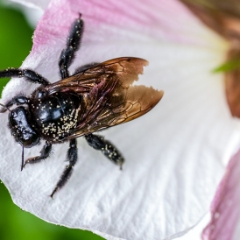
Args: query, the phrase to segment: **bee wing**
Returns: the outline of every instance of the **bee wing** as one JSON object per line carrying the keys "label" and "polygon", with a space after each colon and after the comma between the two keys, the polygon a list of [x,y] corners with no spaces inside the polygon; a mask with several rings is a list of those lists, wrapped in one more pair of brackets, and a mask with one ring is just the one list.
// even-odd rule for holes
{"label": "bee wing", "polygon": [[134,81],[138,79],[138,75],[143,73],[143,66],[148,65],[148,61],[139,58],[129,57],[121,57],[123,58],[118,58],[106,61],[89,68],[78,73],[65,79],[56,82],[45,87],[45,90],[50,94],[58,92],[65,92],[69,91],[83,94],[81,93],[89,92],[94,86],[98,85],[102,78],[106,78],[115,73],[124,87],[131,85]]}
{"label": "bee wing", "polygon": [[81,116],[78,127],[72,131],[68,138],[69,139],[75,138],[122,123],[127,122],[141,116],[149,111],[159,102],[163,95],[163,91],[156,90],[151,87],[139,86],[132,86],[133,82],[138,79],[138,75],[143,73],[143,67],[149,63],[146,60],[137,58],[128,57],[114,59],[104,62],[68,78],[53,84],[49,91],[73,91],[79,93],[83,96],[85,105],[85,112]]}

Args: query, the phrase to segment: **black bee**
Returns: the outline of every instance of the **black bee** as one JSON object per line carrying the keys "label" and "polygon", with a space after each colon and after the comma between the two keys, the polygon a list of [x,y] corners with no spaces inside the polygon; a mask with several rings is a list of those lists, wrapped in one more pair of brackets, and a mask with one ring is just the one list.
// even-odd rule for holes
{"label": "black bee", "polygon": [[[9,128],[16,141],[20,143],[23,148],[30,148],[39,143],[42,137],[46,142],[39,156],[27,159],[24,163],[24,158],[22,153],[22,160],[21,171],[27,163],[36,163],[48,157],[52,148],[52,144],[68,141],[71,143],[67,153],[67,158],[69,162],[50,196],[52,197],[67,181],[72,173],[75,164],[77,160],[77,147],[76,138],[84,136],[89,145],[95,149],[100,151],[109,159],[121,168],[124,160],[121,154],[112,143],[100,136],[92,133],[122,123],[127,122],[136,118],[144,114],[150,110],[159,102],[163,95],[163,91],[156,90],[142,86],[132,86],[133,81],[138,79],[138,74],[142,73],[144,67],[148,62],[143,59],[131,57],[123,57],[114,59],[101,63],[89,64],[80,68],[70,77],[68,69],[74,58],[75,52],[79,47],[83,33],[84,23],[80,16],[73,24],[67,41],[66,48],[62,50],[59,61],[61,80],[51,84],[43,77],[39,74],[29,69],[7,69],[0,72],[0,78],[7,77],[18,77],[41,85],[29,97],[23,96],[17,96],[5,104],[1,112],[9,111]],[[14,105],[18,105],[15,109],[9,109]]]}

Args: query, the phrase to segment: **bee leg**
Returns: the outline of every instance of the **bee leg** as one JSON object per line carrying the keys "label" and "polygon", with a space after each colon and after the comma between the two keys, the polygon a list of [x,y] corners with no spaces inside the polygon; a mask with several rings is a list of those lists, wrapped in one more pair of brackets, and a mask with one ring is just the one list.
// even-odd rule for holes
{"label": "bee leg", "polygon": [[13,98],[5,104],[6,105],[0,104],[5,108],[0,110],[1,113],[6,112],[9,108],[10,107],[15,104],[18,105],[28,104],[29,99],[24,96],[17,96]]}
{"label": "bee leg", "polygon": [[73,171],[73,168],[75,164],[77,161],[78,156],[77,155],[77,143],[76,139],[72,139],[71,141],[70,139],[70,145],[67,154],[67,160],[69,161],[69,165],[67,165],[60,178],[60,179],[57,184],[50,196],[52,198],[57,191],[64,186],[70,177]]}
{"label": "bee leg", "polygon": [[16,77],[20,78],[24,77],[27,80],[31,82],[40,84],[45,86],[49,84],[49,82],[43,77],[39,74],[31,70],[27,69],[22,69],[10,68],[8,69],[7,69],[0,71],[0,78],[11,77]]}
{"label": "bee leg", "polygon": [[84,66],[81,66],[75,70],[74,74],[73,75],[77,74],[78,73],[83,72],[83,71],[93,67],[99,64],[98,62],[93,62],[93,63],[82,65]]}
{"label": "bee leg", "polygon": [[29,163],[31,163],[29,164],[37,163],[49,157],[52,147],[52,144],[48,142],[47,141],[40,152],[40,156],[33,157],[26,160],[24,163],[23,167],[27,166],[25,165]]}
{"label": "bee leg", "polygon": [[84,136],[90,146],[97,150],[99,150],[110,160],[114,163],[120,166],[120,170],[122,170],[122,166],[124,162],[124,159],[121,154],[113,144],[107,140],[105,140],[102,136],[90,134]]}
{"label": "bee leg", "polygon": [[74,58],[75,53],[78,48],[79,48],[83,32],[84,27],[84,23],[82,19],[81,18],[81,14],[80,14],[78,19],[73,23],[70,33],[67,40],[66,48],[62,50],[59,61],[60,73],[62,79],[69,77],[69,73],[68,69]]}

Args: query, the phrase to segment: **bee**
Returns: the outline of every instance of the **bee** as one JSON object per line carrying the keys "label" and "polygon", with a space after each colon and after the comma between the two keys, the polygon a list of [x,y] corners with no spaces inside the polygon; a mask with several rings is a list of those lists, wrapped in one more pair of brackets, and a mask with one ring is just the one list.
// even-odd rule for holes
{"label": "bee", "polygon": [[[88,64],[81,67],[71,76],[68,69],[74,58],[76,51],[79,49],[83,33],[84,23],[80,13],[79,16],[72,25],[66,45],[66,48],[62,50],[59,60],[59,64],[61,80],[51,83],[41,75],[30,69],[16,69],[12,68],[0,71],[0,78],[7,77],[17,77],[41,85],[28,97],[22,95],[18,95],[14,97],[4,105],[2,105],[1,113],[9,111],[9,128],[14,138],[22,147],[22,156],[21,171],[28,164],[36,163],[48,158],[54,144],[61,143],[69,141],[69,148],[67,152],[67,157],[68,163],[60,178],[50,196],[51,198],[58,190],[63,187],[71,175],[78,158],[77,153],[77,137],[84,137],[89,145],[93,148],[100,151],[110,160],[121,168],[124,162],[124,158],[120,152],[110,141],[106,140],[101,136],[93,133],[123,123],[130,121],[141,116],[149,111],[159,102],[163,95],[163,91],[156,90],[151,87],[139,86],[133,86],[132,83],[138,79],[138,75],[143,73],[143,67],[149,63],[145,60],[140,58],[130,57],[122,57],[99,63]],[[24,148],[30,148],[38,144],[42,138],[45,143],[39,155],[28,159],[24,162]],[[17,106],[12,109],[13,104]]]}

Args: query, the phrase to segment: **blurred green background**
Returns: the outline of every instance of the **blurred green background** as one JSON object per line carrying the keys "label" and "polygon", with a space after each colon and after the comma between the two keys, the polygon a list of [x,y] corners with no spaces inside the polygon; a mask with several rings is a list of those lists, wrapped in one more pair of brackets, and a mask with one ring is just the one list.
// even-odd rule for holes
{"label": "blurred green background", "polygon": [[[39,240],[78,240],[101,240],[104,239],[87,231],[75,230],[53,225],[45,222],[15,206],[12,201],[7,190],[2,183],[0,185],[0,240],[26,240],[30,239]],[[29,25],[25,19],[24,15],[19,11],[9,7],[3,6],[1,0],[0,1],[0,70],[9,67],[19,67],[28,54],[31,48],[32,42],[33,29]],[[0,91],[2,91],[3,86],[7,83],[8,79],[0,79]]]}

